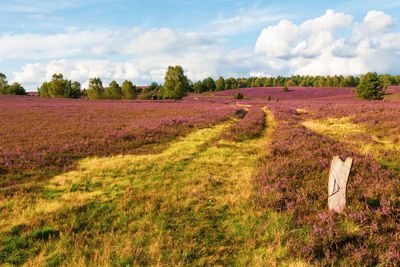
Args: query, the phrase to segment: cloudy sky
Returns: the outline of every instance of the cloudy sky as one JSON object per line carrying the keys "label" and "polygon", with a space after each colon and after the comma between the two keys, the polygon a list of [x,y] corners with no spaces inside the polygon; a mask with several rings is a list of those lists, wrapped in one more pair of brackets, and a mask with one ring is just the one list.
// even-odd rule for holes
{"label": "cloudy sky", "polygon": [[162,82],[167,65],[182,65],[188,77],[194,81],[210,76],[216,78],[221,75],[227,77],[290,75],[294,74],[325,75],[356,75],[370,71],[395,74],[400,74],[400,1],[382,0],[340,0],[334,1],[316,0],[297,1],[282,0],[278,1],[178,0],[0,0],[0,72],[6,74],[9,81],[19,81],[28,91],[33,91],[44,81],[49,80],[53,73],[63,73],[66,78],[79,81],[85,85],[90,77],[100,77],[106,85],[112,80],[122,81],[128,79],[139,85],[145,85],[153,81]]}

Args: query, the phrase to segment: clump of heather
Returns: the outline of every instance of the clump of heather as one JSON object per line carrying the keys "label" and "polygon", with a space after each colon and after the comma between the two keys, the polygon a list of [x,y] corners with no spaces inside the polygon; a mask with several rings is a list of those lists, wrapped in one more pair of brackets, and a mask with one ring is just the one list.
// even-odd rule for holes
{"label": "clump of heather", "polygon": [[251,107],[248,111],[247,115],[241,120],[236,123],[232,126],[225,132],[221,134],[221,138],[230,140],[241,141],[259,136],[265,125],[265,112],[259,107]]}
{"label": "clump of heather", "polygon": [[[362,155],[346,144],[318,134],[307,129],[301,124],[304,119],[302,114],[298,114],[294,108],[277,104],[271,105],[277,125],[268,149],[269,153],[260,162],[259,175],[254,179],[258,194],[259,205],[294,216],[293,225],[298,230],[288,234],[289,244],[289,251],[296,257],[302,257],[310,261],[315,261],[328,265],[340,263],[368,265],[385,264],[400,265],[400,257],[398,252],[400,228],[400,182],[396,170],[382,165],[371,155]],[[328,196],[327,187],[330,162],[334,155],[338,155],[343,159],[351,156],[354,160],[347,188],[347,202],[348,206],[345,214],[335,214],[328,212],[327,201]]]}

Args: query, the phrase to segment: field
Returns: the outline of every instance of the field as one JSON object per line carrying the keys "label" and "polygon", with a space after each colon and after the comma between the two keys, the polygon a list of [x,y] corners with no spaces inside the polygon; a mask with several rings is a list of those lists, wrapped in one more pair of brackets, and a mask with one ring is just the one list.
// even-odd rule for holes
{"label": "field", "polygon": [[[201,94],[191,94],[180,101],[133,101],[45,99],[32,96],[0,96],[0,263],[5,265],[56,266],[215,265],[265,266],[284,265],[301,266],[316,265],[359,266],[371,265],[398,266],[400,262],[400,104],[397,98],[400,88],[388,88],[384,101],[359,101],[351,88],[289,88],[289,92],[282,92],[282,88],[270,88],[247,88]],[[354,161],[347,190],[347,208],[343,214],[329,213],[327,205],[327,190],[330,162],[336,154],[343,158],[352,157]],[[232,97],[240,90],[245,99],[237,100]]]}

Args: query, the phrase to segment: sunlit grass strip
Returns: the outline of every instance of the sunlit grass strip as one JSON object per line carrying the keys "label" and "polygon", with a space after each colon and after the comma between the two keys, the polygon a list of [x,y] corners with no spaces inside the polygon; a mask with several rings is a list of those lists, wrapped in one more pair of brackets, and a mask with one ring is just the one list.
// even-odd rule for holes
{"label": "sunlit grass strip", "polygon": [[400,150],[400,144],[392,141],[391,139],[387,137],[379,136],[372,130],[351,122],[351,117],[344,117],[340,118],[331,118],[324,120],[308,120],[302,123],[305,127],[322,135],[326,135],[339,141],[351,144],[354,149],[365,155],[371,154],[384,165],[388,165],[400,169],[400,162],[392,161],[388,162],[383,159],[384,154],[388,151],[398,153]]}

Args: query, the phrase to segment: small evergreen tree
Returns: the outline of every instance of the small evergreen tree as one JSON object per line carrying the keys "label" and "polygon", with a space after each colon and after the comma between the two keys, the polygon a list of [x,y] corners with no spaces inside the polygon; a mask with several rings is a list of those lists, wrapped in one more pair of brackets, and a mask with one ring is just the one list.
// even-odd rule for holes
{"label": "small evergreen tree", "polygon": [[369,72],[365,75],[361,76],[359,85],[356,89],[357,94],[360,99],[367,100],[377,100],[382,99],[383,94],[384,95],[382,86],[380,86],[380,83],[377,75],[376,72],[372,73],[373,72]]}
{"label": "small evergreen tree", "polygon": [[271,101],[271,95],[268,96],[268,101]]}

